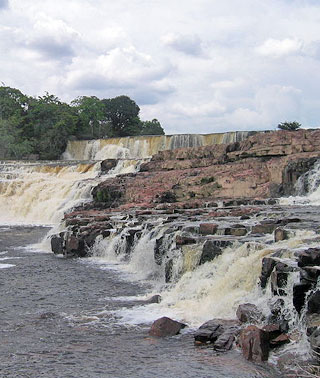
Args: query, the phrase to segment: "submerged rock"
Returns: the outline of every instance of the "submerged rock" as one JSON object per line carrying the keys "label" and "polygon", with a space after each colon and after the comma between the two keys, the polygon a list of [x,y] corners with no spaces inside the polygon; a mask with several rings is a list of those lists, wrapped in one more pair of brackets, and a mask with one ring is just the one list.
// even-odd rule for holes
{"label": "submerged rock", "polygon": [[182,329],[186,327],[186,324],[181,323],[177,321],[171,319],[167,317],[162,317],[154,322],[151,327],[149,331],[149,335],[152,336],[162,337],[171,336],[177,335],[181,330]]}

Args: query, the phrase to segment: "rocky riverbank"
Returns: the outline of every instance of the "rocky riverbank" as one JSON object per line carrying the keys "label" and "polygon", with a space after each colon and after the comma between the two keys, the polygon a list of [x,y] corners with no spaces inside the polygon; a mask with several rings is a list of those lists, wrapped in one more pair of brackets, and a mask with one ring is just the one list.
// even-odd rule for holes
{"label": "rocky riverbank", "polygon": [[[151,241],[148,253],[165,285],[173,285],[186,273],[213,262],[229,250],[243,246],[248,250],[259,250],[260,272],[256,281],[257,289],[268,299],[262,309],[254,303],[239,303],[238,299],[234,305],[234,319],[213,319],[201,326],[195,334],[196,344],[209,345],[218,351],[227,350],[236,346],[241,348],[246,359],[258,362],[267,360],[270,352],[308,337],[313,350],[320,351],[320,291],[317,284],[320,273],[320,253],[318,232],[320,219],[316,207],[281,206],[275,198],[294,193],[294,186],[299,178],[312,168],[320,155],[320,130],[300,130],[295,132],[280,131],[254,135],[241,142],[233,144],[164,151],[154,155],[150,161],[142,163],[138,173],[122,175],[104,180],[92,190],[93,201],[64,215],[65,231],[51,237],[52,252],[70,257],[84,257],[99,252],[99,245],[112,246],[115,254],[125,261],[130,261],[138,245],[146,235]],[[114,163],[104,161],[103,167],[113,167]],[[300,237],[300,230],[308,231]]]}

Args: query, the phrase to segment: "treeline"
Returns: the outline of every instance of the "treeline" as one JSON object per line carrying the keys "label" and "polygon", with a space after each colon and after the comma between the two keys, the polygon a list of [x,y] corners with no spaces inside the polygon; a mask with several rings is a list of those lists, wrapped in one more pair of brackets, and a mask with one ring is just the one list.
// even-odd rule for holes
{"label": "treeline", "polygon": [[0,159],[22,159],[34,154],[40,159],[58,159],[66,147],[68,140],[73,139],[91,139],[143,135],[164,135],[164,131],[157,119],[150,121],[142,121],[139,116],[140,108],[135,102],[127,96],[119,96],[114,98],[101,100],[94,96],[82,96],[75,99],[69,104],[63,102],[55,96],[47,93],[43,96],[37,98],[24,95],[20,90],[3,86],[0,89]]}

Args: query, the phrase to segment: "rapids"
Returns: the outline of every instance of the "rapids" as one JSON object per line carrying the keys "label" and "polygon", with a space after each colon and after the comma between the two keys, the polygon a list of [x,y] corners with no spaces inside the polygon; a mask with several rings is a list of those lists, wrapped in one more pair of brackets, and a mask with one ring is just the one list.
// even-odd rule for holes
{"label": "rapids", "polygon": [[[99,159],[118,158],[117,166],[108,173],[109,177],[139,170],[140,158],[145,158],[162,149],[204,144],[202,136],[198,138],[180,136],[175,139],[152,137],[142,139],[124,138],[127,142],[113,140],[70,142],[64,157],[68,159],[87,158],[93,159],[88,161],[28,162],[0,162],[0,274],[3,291],[1,313],[2,328],[1,335],[3,341],[0,351],[0,372],[6,377],[30,377],[43,375],[47,377],[109,377],[152,377],[155,371],[157,377],[179,376],[194,377],[277,377],[271,366],[255,367],[244,362],[237,352],[219,357],[208,349],[194,348],[192,331],[205,321],[215,317],[233,319],[238,305],[245,302],[255,303],[267,318],[270,314],[269,303],[271,299],[270,289],[262,291],[259,284],[262,258],[278,251],[288,251],[280,257],[285,261],[291,261],[294,253],[304,248],[317,247],[319,240],[318,229],[320,225],[319,206],[320,202],[319,179],[320,165],[302,177],[297,186],[297,197],[281,200],[281,206],[266,206],[263,212],[242,222],[249,228],[265,219],[282,215],[286,217],[299,217],[302,223],[289,225],[290,239],[274,243],[273,236],[234,238],[213,261],[199,265],[203,244],[177,246],[175,241],[185,227],[196,229],[201,221],[182,216],[172,222],[169,215],[159,213],[139,223],[129,217],[123,219],[121,214],[114,214],[114,224],[119,224],[107,238],[98,237],[90,257],[81,261],[61,259],[45,250],[47,243],[39,244],[50,230],[47,225],[63,228],[60,222],[65,212],[91,199],[90,190],[108,175],[101,175]],[[146,337],[150,322],[162,316],[169,316],[187,323],[189,327],[183,334],[168,340],[153,341]],[[289,314],[292,329],[302,336],[305,326],[303,317],[298,317],[293,305],[290,293],[298,278],[294,272],[287,283],[284,311]],[[303,336],[290,345],[290,349],[302,357],[308,357],[311,349]],[[220,229],[236,224],[239,218],[218,219]],[[133,229],[138,230],[129,254],[126,242],[128,233]],[[147,304],[142,302],[159,292],[163,300],[158,304]],[[162,258],[158,261],[154,253],[161,238]],[[166,279],[170,260],[170,280]],[[233,133],[232,140],[236,140],[238,135]]]}

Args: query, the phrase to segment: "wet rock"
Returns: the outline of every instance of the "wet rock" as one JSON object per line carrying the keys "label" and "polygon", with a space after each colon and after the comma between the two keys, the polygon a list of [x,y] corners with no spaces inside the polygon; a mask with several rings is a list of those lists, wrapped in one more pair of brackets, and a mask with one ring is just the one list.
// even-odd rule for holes
{"label": "wet rock", "polygon": [[246,235],[248,231],[247,230],[245,226],[240,225],[236,225],[230,228],[230,235],[239,237],[244,236]]}
{"label": "wet rock", "polygon": [[290,343],[290,337],[286,334],[282,334],[276,337],[271,340],[270,341],[270,347],[273,348],[279,347],[285,344]]}
{"label": "wet rock", "polygon": [[239,322],[235,320],[213,319],[201,325],[194,335],[195,341],[198,344],[212,344],[215,349],[221,351],[230,350],[237,335],[239,334],[240,328]]}
{"label": "wet rock", "polygon": [[159,294],[155,295],[143,302],[146,304],[149,304],[160,303],[162,299],[161,296],[162,295],[157,295]]}
{"label": "wet rock", "polygon": [[200,265],[205,263],[206,262],[211,261],[222,253],[223,249],[231,245],[233,243],[230,241],[226,240],[222,240],[218,239],[220,240],[208,240],[204,243],[202,253],[200,257],[199,264]]}
{"label": "wet rock", "polygon": [[308,313],[315,313],[320,314],[320,290],[318,290],[310,296],[308,300],[308,306],[307,304]]}
{"label": "wet rock", "polygon": [[256,362],[260,362],[268,360],[269,352],[269,338],[267,333],[252,324],[240,332],[240,338],[239,343],[242,349],[243,356],[248,360]]}
{"label": "wet rock", "polygon": [[156,320],[152,325],[149,331],[149,335],[152,336],[162,337],[171,336],[177,335],[180,331],[182,329],[186,327],[186,325],[182,323],[173,320],[167,317],[163,317],[161,318]]}
{"label": "wet rock", "polygon": [[168,283],[172,281],[173,271],[173,259],[170,259],[166,262],[165,267],[165,282]]}
{"label": "wet rock", "polygon": [[304,251],[298,252],[295,254],[297,258],[298,264],[299,267],[312,266],[316,265],[320,265],[320,249],[318,248],[310,248]]}
{"label": "wet rock", "polygon": [[262,266],[260,280],[260,284],[261,288],[265,288],[267,284],[269,278],[274,268],[277,263],[276,260],[271,257],[264,257],[262,260]]}
{"label": "wet rock", "polygon": [[176,238],[176,245],[181,245],[194,244],[198,241],[194,238],[186,235],[177,235]]}
{"label": "wet rock", "polygon": [[301,281],[305,283],[316,284],[320,275],[320,267],[318,266],[304,266],[302,270],[301,268],[300,275],[300,277]]}
{"label": "wet rock", "polygon": [[101,162],[101,171],[104,173],[106,173],[112,169],[115,168],[118,162],[118,160],[116,159],[106,159]]}
{"label": "wet rock", "polygon": [[262,320],[263,316],[261,312],[257,307],[256,305],[250,303],[246,303],[238,306],[236,313],[237,318],[238,318],[241,323],[258,323]]}
{"label": "wet rock", "polygon": [[56,254],[63,254],[64,248],[63,250],[64,242],[63,237],[55,235],[51,239],[51,250]]}
{"label": "wet rock", "polygon": [[217,224],[211,223],[202,223],[201,222],[199,231],[201,235],[212,235],[216,233],[218,226]]}
{"label": "wet rock", "polygon": [[84,240],[80,239],[75,236],[71,234],[66,237],[65,244],[65,248],[64,253],[66,257],[82,257],[86,256],[87,252],[87,250],[85,246]]}
{"label": "wet rock", "polygon": [[305,303],[306,295],[306,294],[311,288],[312,287],[310,283],[298,283],[293,286],[293,304],[298,313],[300,313]]}
{"label": "wet rock", "polygon": [[271,301],[271,304],[270,302],[269,306],[272,316],[274,316],[277,320],[281,313],[285,303],[283,299],[282,298],[278,298],[275,300]]}
{"label": "wet rock", "polygon": [[312,333],[310,337],[310,344],[312,349],[318,353],[320,353],[320,327],[317,327]]}
{"label": "wet rock", "polygon": [[289,273],[293,272],[294,268],[293,267],[288,265],[281,262],[277,262],[274,269],[271,274],[270,276],[271,282],[271,290],[274,295],[286,295],[285,286],[286,288]]}
{"label": "wet rock", "polygon": [[46,313],[42,313],[39,318],[43,320],[52,319],[56,318],[57,316],[58,318],[58,314],[57,313],[49,312],[44,312]]}
{"label": "wet rock", "polygon": [[164,236],[161,237],[155,240],[154,255],[154,259],[156,263],[156,264],[161,265],[162,263],[162,259],[165,252],[164,247],[163,249]]}
{"label": "wet rock", "polygon": [[274,234],[274,241],[276,242],[285,240],[289,238],[289,234],[287,230],[285,230],[281,227],[279,227],[275,229]]}
{"label": "wet rock", "polygon": [[271,234],[276,229],[277,225],[274,223],[262,223],[254,226],[252,226],[251,234]]}
{"label": "wet rock", "polygon": [[269,340],[275,339],[276,338],[282,334],[282,329],[280,324],[270,324],[263,326],[262,329],[267,335]]}

